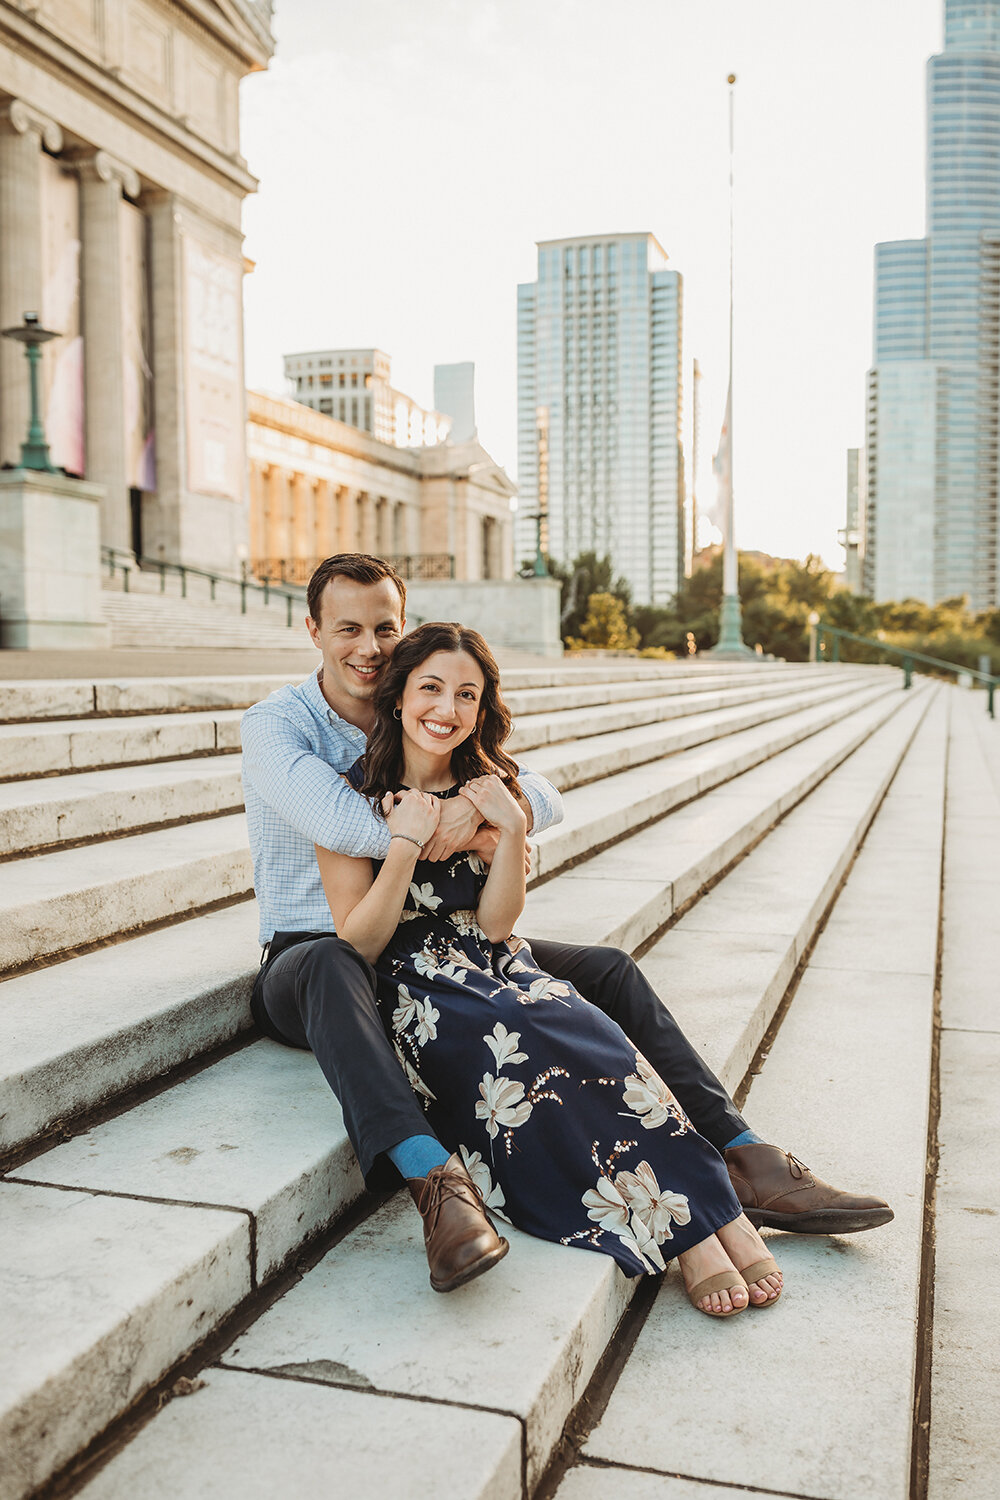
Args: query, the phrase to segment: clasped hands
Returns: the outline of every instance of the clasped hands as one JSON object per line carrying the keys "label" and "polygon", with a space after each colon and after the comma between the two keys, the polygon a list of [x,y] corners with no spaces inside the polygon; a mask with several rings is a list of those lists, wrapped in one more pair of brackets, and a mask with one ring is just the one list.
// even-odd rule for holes
{"label": "clasped hands", "polygon": [[[384,795],[382,806],[390,832],[404,835],[421,843],[421,858],[431,861],[446,860],[459,851],[475,851],[489,865],[492,861],[501,833],[526,835],[526,816],[500,776],[496,774],[474,778],[461,788],[458,797],[442,800],[433,794],[412,790]],[[525,840],[525,866],[530,873],[530,847]]]}

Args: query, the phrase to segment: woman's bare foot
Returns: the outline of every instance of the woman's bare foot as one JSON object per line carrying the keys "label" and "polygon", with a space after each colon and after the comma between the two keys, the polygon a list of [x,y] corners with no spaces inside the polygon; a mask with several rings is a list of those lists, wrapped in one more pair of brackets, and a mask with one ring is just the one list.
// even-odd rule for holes
{"label": "woman's bare foot", "polygon": [[725,1315],[744,1309],[748,1304],[747,1288],[722,1244],[720,1238],[713,1234],[677,1257],[686,1287],[689,1291],[703,1281],[716,1275],[728,1272],[732,1274],[732,1283],[730,1287],[704,1295],[695,1305],[702,1311],[714,1315]]}
{"label": "woman's bare foot", "polygon": [[[739,1217],[717,1230],[717,1237],[736,1268],[742,1269],[771,1256],[766,1244],[745,1215]],[[776,1300],[782,1290],[783,1280],[781,1271],[775,1271],[749,1284],[750,1301],[755,1305],[761,1306]]]}

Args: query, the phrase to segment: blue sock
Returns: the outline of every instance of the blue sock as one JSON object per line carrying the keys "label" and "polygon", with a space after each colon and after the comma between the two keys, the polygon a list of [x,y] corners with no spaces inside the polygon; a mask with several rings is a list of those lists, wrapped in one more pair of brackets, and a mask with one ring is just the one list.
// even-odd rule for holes
{"label": "blue sock", "polygon": [[433,1168],[443,1164],[449,1159],[449,1154],[437,1139],[430,1135],[414,1135],[400,1142],[388,1150],[386,1154],[405,1179],[425,1178]]}
{"label": "blue sock", "polygon": [[728,1142],[722,1149],[724,1150],[736,1147],[753,1144],[765,1144],[762,1138],[757,1135],[751,1130],[747,1129]]}

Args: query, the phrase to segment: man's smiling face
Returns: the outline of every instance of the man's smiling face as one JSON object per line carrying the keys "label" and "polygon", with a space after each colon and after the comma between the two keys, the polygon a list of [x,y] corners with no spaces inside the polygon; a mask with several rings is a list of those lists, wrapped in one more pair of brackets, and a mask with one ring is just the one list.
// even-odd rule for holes
{"label": "man's smiling face", "polygon": [[323,693],[330,705],[341,717],[367,730],[371,721],[370,706],[378,681],[402,634],[405,623],[398,589],[389,578],[367,585],[343,576],[335,576],[326,585],[321,598],[320,619],[307,618],[307,626],[314,644],[321,650],[323,659]]}

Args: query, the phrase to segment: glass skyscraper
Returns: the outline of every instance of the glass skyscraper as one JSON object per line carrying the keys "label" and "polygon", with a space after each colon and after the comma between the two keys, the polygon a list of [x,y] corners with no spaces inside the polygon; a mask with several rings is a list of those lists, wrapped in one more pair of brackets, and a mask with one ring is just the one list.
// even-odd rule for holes
{"label": "glass skyscraper", "polygon": [[683,567],[683,455],[681,441],[682,278],[667,267],[667,255],[651,233],[545,241],[538,244],[538,281],[518,287],[518,456],[519,512],[515,519],[515,562],[535,557],[538,515],[542,516],[542,550],[566,564],[586,550],[611,557],[614,570],[629,582],[635,603],[666,603],[678,589]]}
{"label": "glass skyscraper", "polygon": [[966,593],[975,609],[1000,604],[997,558],[998,486],[998,325],[1000,321],[1000,0],[945,0],[945,50],[928,62],[927,238],[876,246],[873,367],[868,374],[867,427],[868,488],[864,522],[864,588],[878,600],[912,597],[931,603]]}

